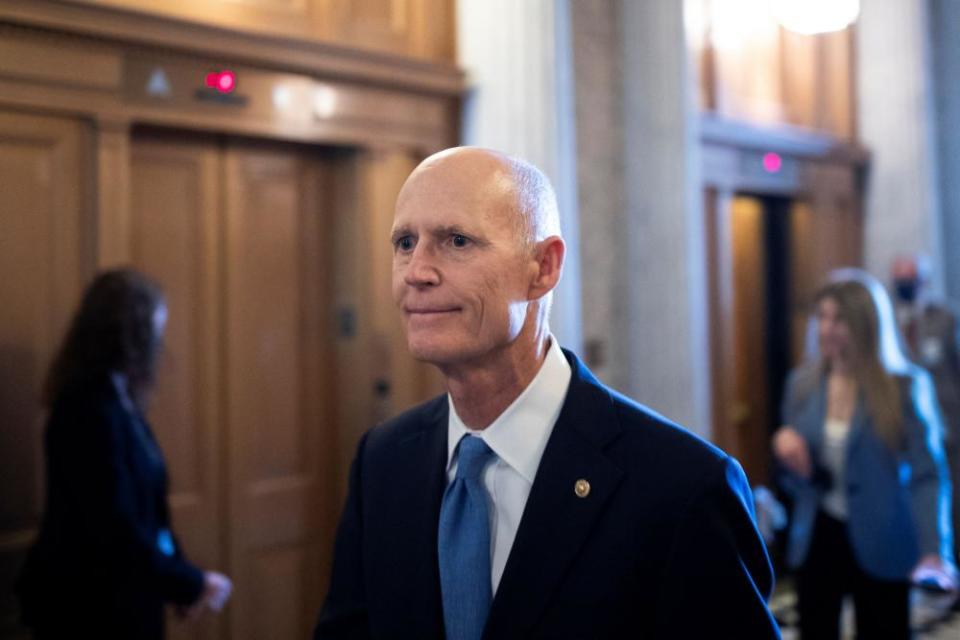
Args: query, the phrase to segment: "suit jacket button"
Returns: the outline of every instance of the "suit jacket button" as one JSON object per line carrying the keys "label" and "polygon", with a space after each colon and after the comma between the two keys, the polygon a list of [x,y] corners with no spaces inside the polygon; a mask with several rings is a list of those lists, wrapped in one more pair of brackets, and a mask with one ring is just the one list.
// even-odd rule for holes
{"label": "suit jacket button", "polygon": [[580,479],[576,481],[574,489],[576,495],[580,498],[585,498],[589,495],[591,488],[590,483],[584,479]]}

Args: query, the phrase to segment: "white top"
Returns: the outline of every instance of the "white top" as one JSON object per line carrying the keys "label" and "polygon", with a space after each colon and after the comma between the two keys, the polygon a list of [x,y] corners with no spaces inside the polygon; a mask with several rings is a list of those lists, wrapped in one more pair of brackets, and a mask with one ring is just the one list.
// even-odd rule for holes
{"label": "white top", "polygon": [[551,344],[540,370],[528,386],[513,403],[483,431],[472,431],[463,424],[448,394],[449,411],[448,432],[448,484],[455,478],[457,466],[454,449],[462,437],[468,433],[481,437],[495,454],[495,462],[487,466],[483,473],[483,481],[491,502],[489,510],[491,539],[491,577],[493,593],[495,594],[504,571],[540,461],[564,402],[572,373],[571,369],[555,339],[551,337]]}
{"label": "white top", "polygon": [[832,482],[829,491],[824,494],[822,501],[822,508],[835,518],[846,521],[848,512],[845,476],[847,446],[851,422],[827,417],[824,424],[823,458],[824,466],[831,472]]}

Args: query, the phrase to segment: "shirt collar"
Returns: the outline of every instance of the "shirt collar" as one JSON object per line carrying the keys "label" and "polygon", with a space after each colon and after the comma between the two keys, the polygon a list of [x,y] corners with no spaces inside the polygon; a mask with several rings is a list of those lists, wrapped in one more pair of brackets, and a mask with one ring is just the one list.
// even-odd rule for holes
{"label": "shirt collar", "polygon": [[553,336],[544,361],[535,377],[513,403],[484,430],[474,431],[467,428],[458,415],[448,393],[449,414],[448,427],[448,472],[455,459],[456,446],[465,434],[474,434],[482,438],[495,454],[532,484],[546,445],[563,405],[572,374],[570,366]]}

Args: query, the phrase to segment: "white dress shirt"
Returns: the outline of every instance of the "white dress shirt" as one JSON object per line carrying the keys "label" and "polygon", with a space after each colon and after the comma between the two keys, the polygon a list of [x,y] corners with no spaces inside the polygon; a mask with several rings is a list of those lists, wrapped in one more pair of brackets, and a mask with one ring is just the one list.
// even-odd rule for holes
{"label": "white dress shirt", "polygon": [[513,403],[484,430],[474,431],[467,428],[458,415],[449,394],[448,449],[448,483],[454,480],[457,467],[456,446],[464,435],[471,434],[481,437],[495,454],[495,462],[488,464],[483,473],[483,481],[491,502],[489,510],[491,539],[491,575],[493,594],[497,591],[543,453],[563,405],[571,377],[571,369],[555,339],[551,337],[551,344],[540,370],[528,386]]}

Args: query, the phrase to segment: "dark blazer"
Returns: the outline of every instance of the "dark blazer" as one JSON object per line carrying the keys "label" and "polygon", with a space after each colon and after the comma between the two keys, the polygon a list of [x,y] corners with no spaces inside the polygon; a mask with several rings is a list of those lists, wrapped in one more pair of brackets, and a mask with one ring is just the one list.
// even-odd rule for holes
{"label": "dark blazer", "polygon": [[[599,383],[572,353],[565,352],[573,372],[567,397],[542,458],[483,636],[491,638],[777,638],[780,634],[765,604],[773,583],[768,556],[755,526],[750,489],[738,464],[723,452]],[[315,638],[443,638],[443,629],[437,553],[437,526],[446,477],[448,403],[442,395],[368,432],[361,441],[351,472],[349,494],[337,537],[330,590],[315,632]],[[573,491],[578,479],[588,480],[591,490],[584,499]]]}
{"label": "dark blazer", "polygon": [[39,535],[17,584],[24,622],[37,629],[38,637],[78,637],[93,633],[99,638],[158,639],[163,635],[163,602],[190,604],[203,592],[203,573],[185,559],[174,539],[163,535],[170,525],[167,501],[167,477],[161,453],[146,423],[136,410],[127,410],[109,377],[72,385],[56,400],[50,414],[46,432],[47,503]]}

